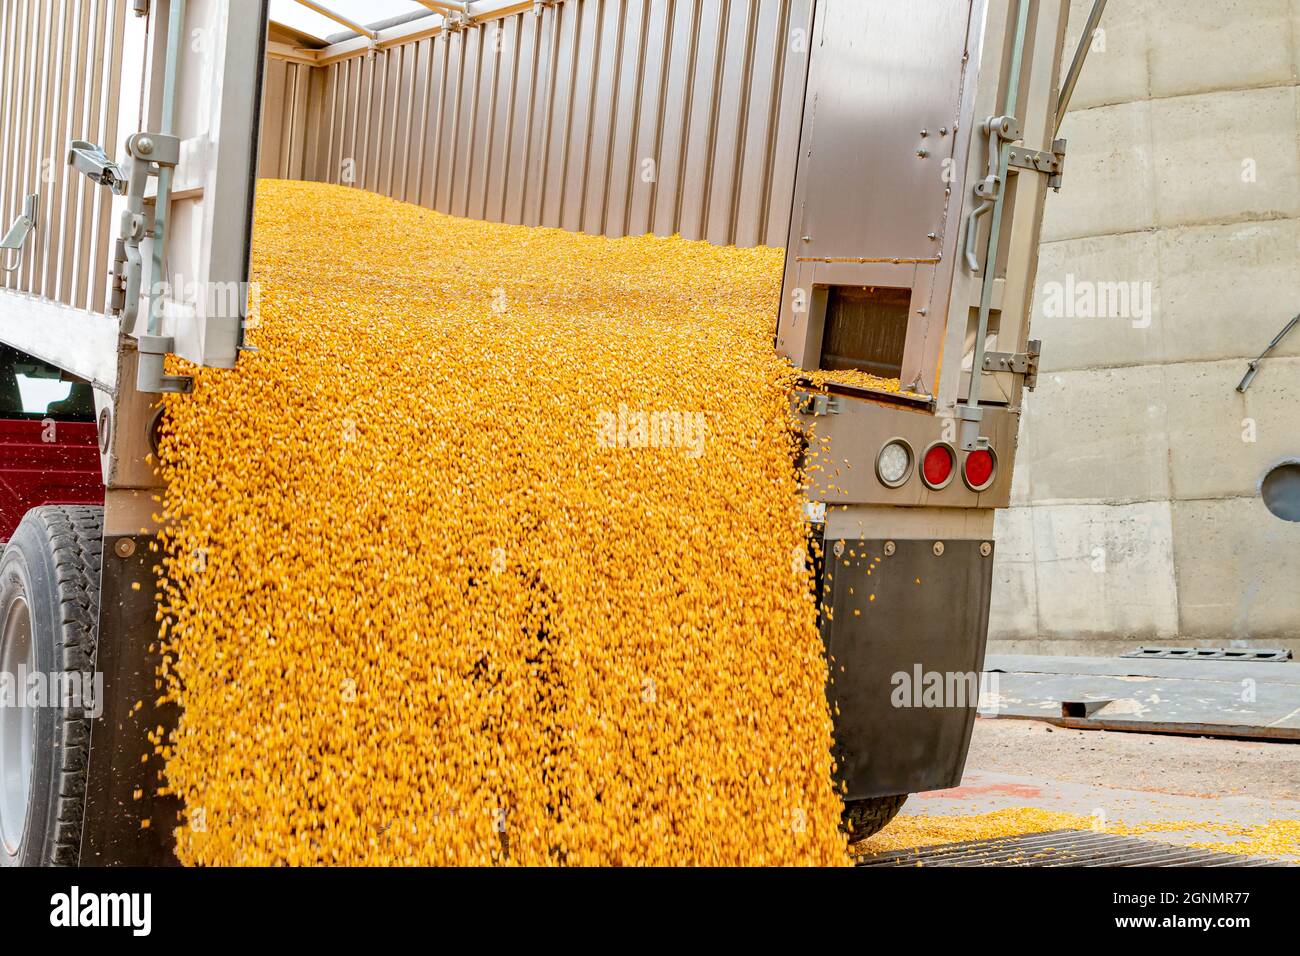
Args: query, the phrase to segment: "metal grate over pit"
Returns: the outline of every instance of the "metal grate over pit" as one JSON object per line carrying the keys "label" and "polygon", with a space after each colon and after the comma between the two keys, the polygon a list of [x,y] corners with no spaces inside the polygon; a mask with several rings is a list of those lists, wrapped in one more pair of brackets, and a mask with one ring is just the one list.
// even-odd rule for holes
{"label": "metal grate over pit", "polygon": [[1074,830],[1058,830],[1050,832],[894,851],[860,858],[857,865],[865,867],[934,866],[995,866],[999,865],[1059,867],[1171,867],[1175,866],[1248,867],[1285,865],[1277,861],[1167,844],[1141,838]]}

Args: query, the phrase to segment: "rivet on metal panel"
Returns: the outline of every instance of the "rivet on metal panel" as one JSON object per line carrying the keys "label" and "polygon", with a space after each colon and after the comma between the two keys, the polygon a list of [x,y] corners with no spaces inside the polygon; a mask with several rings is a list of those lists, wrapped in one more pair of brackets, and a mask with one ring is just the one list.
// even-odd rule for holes
{"label": "rivet on metal panel", "polygon": [[129,558],[135,553],[135,544],[133,540],[129,538],[120,538],[116,544],[114,549],[116,554],[121,558]]}
{"label": "rivet on metal panel", "polygon": [[945,546],[943,542],[935,542],[933,549],[935,556],[942,556],[945,551]]}
{"label": "rivet on metal panel", "polygon": [[891,556],[895,554],[896,550],[896,545],[894,541],[886,541],[884,545],[884,554],[887,556]]}
{"label": "rivet on metal panel", "polygon": [[917,150],[917,156],[923,158],[928,157],[929,153],[928,149],[921,148]]}
{"label": "rivet on metal panel", "polygon": [[843,540],[840,540],[835,543],[833,547],[833,552],[836,557],[841,557],[845,550],[845,544]]}
{"label": "rivet on metal panel", "polygon": [[992,544],[989,542],[983,542],[980,546],[980,554],[985,557],[988,557],[992,552]]}

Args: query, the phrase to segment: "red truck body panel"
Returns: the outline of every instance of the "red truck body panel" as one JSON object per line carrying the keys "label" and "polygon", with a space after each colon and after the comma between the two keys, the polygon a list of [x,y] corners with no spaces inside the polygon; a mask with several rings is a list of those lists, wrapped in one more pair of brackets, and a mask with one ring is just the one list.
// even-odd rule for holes
{"label": "red truck body panel", "polygon": [[0,541],[7,541],[28,509],[47,504],[102,504],[104,493],[98,448],[97,426],[92,422],[0,418]]}

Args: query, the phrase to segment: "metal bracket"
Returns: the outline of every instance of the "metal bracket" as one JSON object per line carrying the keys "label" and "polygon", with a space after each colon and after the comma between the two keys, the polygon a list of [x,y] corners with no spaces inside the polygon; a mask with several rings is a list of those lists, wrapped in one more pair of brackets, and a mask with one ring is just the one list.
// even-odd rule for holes
{"label": "metal bracket", "polygon": [[960,423],[959,442],[961,449],[965,451],[986,450],[990,445],[990,440],[985,436],[981,435],[983,419],[983,408],[977,404],[961,403],[955,406],[955,416]]}
{"label": "metal bracket", "polygon": [[160,166],[175,167],[180,161],[180,140],[177,136],[146,132],[139,132],[127,138],[126,148],[133,158]]}
{"label": "metal bracket", "polygon": [[189,393],[193,387],[193,379],[188,376],[171,376],[164,373],[165,356],[174,349],[173,337],[144,334],[140,334],[137,339],[138,360],[137,371],[137,389],[142,392],[157,393]]}
{"label": "metal bracket", "polygon": [[127,280],[126,279],[126,264],[128,260],[125,243],[122,238],[116,238],[114,246],[114,254],[111,264],[109,290],[110,295],[108,310],[108,314],[121,314],[125,306]]}
{"label": "metal bracket", "polygon": [[18,217],[0,242],[0,248],[9,252],[17,252],[16,260],[10,266],[7,254],[4,263],[0,265],[0,272],[13,273],[21,269],[23,261],[23,251],[26,241],[34,232],[37,218],[38,194],[33,193],[25,197],[22,212]]}
{"label": "metal bracket", "polygon": [[1049,187],[1059,192],[1062,183],[1067,140],[1059,139],[1054,142],[1052,150],[1033,150],[1026,147],[1012,147],[1009,153],[1009,165],[1014,168],[1047,174]]}
{"label": "metal bracket", "polygon": [[1025,376],[1025,386],[1032,391],[1036,386],[1039,359],[1041,352],[1041,340],[1031,340],[1028,344],[1027,351],[1023,353],[986,352],[982,366],[983,371],[988,373],[1009,372]]}
{"label": "metal bracket", "polygon": [[1262,361],[1279,346],[1283,339],[1300,324],[1300,314],[1297,314],[1275,337],[1258,358],[1250,362],[1245,376],[1237,388],[1238,392],[1244,394],[1253,382],[1260,370]]}
{"label": "metal bracket", "polygon": [[840,414],[843,410],[843,399],[839,396],[826,393],[800,393],[798,397],[798,410],[800,414],[818,417]]}

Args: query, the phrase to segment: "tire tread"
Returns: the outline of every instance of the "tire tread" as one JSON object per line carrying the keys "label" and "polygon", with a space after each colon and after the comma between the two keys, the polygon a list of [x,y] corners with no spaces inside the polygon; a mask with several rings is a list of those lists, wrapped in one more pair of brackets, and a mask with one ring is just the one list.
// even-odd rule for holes
{"label": "tire tread", "polygon": [[845,808],[842,819],[842,827],[848,836],[848,842],[852,845],[863,841],[886,827],[901,809],[907,799],[907,794],[846,801]]}
{"label": "tire tread", "polygon": [[[102,507],[83,505],[50,505],[32,509],[22,520],[36,523],[46,542],[55,572],[54,579],[57,590],[59,633],[55,635],[56,665],[65,673],[80,673],[84,688],[93,678],[95,652],[97,647],[102,551]],[[50,840],[44,864],[75,865],[79,862],[91,725],[91,719],[81,706],[64,706],[55,727],[56,772],[58,777],[53,800]]]}

